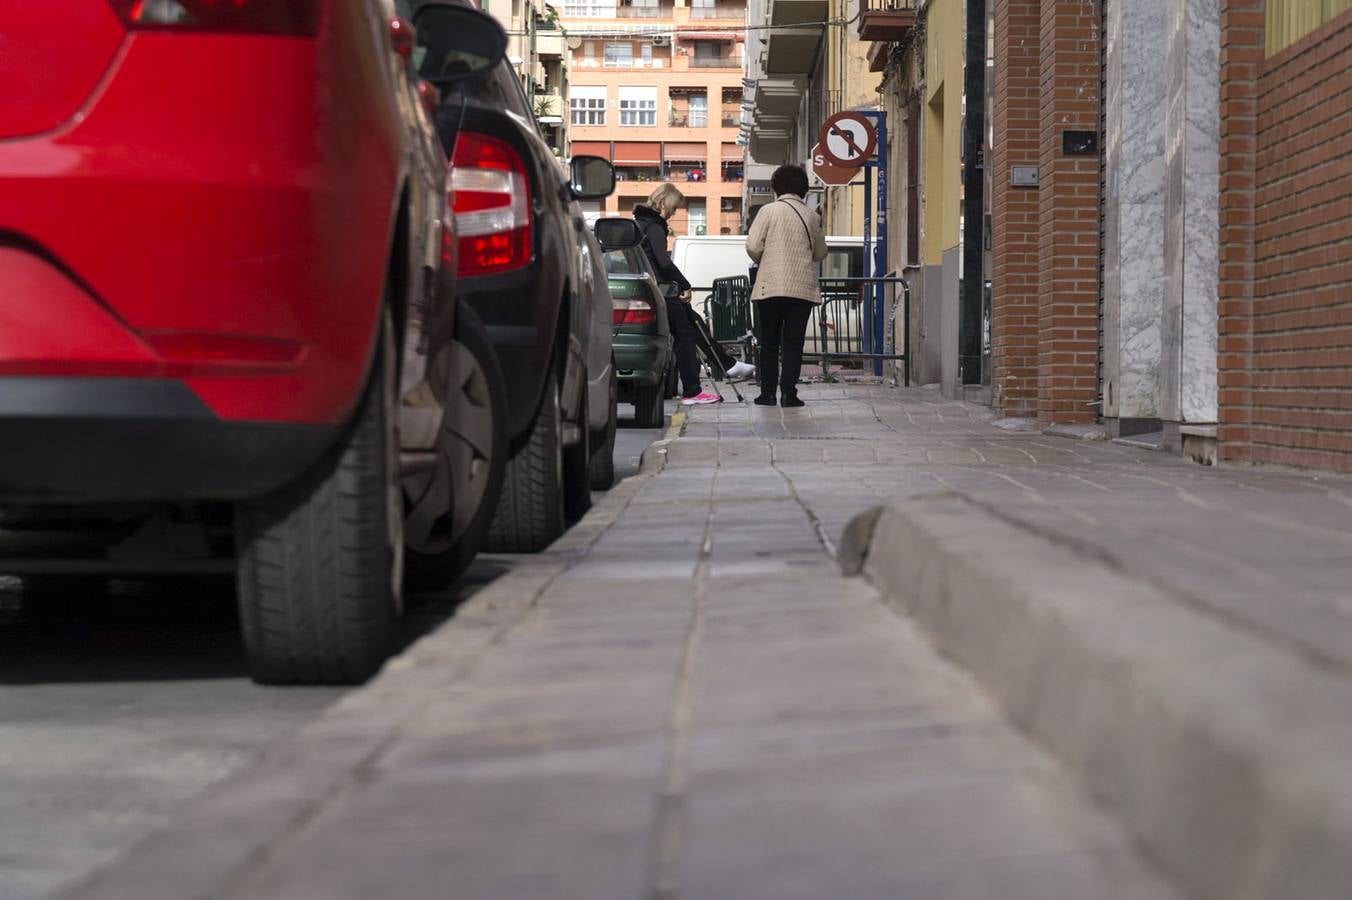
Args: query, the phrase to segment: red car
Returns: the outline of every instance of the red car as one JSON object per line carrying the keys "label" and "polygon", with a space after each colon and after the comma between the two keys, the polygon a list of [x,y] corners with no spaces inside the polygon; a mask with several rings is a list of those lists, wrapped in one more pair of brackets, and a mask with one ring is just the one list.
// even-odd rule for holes
{"label": "red car", "polygon": [[462,564],[476,501],[492,510],[501,469],[501,425],[477,423],[474,435],[456,434],[457,408],[483,408],[500,376],[481,327],[456,313],[452,290],[454,240],[444,233],[446,161],[426,112],[428,86],[417,81],[407,3],[383,0],[0,0],[0,529],[11,559],[0,571],[105,570],[188,568],[213,556],[237,556],[242,625],[253,675],[264,682],[350,682],[366,678],[385,659],[401,603],[405,529],[428,581]]}

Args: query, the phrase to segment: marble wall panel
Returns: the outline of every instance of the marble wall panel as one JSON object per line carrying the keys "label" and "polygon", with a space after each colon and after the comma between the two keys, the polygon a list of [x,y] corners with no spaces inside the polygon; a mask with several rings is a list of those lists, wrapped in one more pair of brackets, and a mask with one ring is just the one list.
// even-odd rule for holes
{"label": "marble wall panel", "polygon": [[1185,202],[1183,336],[1181,388],[1182,421],[1189,423],[1215,423],[1217,417],[1219,130],[1219,65],[1220,21],[1219,0],[1187,0],[1187,62],[1184,194]]}
{"label": "marble wall panel", "polygon": [[1168,420],[1185,423],[1208,423],[1216,421],[1217,237],[1219,102],[1219,0],[1169,0],[1165,141],[1164,318],[1161,331],[1165,359],[1161,371],[1161,415]]}
{"label": "marble wall panel", "polygon": [[1166,72],[1163,62],[1167,20],[1165,0],[1108,0],[1106,46],[1106,130],[1105,157],[1107,188],[1105,199],[1104,414],[1110,417],[1158,418],[1161,360],[1160,334],[1164,297],[1164,244],[1165,110]]}

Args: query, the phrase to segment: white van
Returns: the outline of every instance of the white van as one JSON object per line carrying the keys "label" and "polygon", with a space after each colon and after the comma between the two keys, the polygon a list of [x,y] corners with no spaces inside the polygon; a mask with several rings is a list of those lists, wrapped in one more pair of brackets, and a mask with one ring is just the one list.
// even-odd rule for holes
{"label": "white van", "polygon": [[[751,261],[745,250],[746,236],[721,235],[717,236],[676,236],[672,255],[673,261],[694,287],[692,298],[696,308],[702,310],[714,279],[748,274]],[[863,238],[856,236],[827,236],[828,256],[821,266],[821,275],[829,277],[860,277],[863,273]]]}

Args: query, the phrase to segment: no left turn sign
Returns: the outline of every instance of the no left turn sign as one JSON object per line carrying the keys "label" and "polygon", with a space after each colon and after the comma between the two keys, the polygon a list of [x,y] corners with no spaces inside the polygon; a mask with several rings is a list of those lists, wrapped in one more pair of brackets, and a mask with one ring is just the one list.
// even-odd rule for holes
{"label": "no left turn sign", "polygon": [[871,158],[876,148],[876,132],[869,118],[858,112],[846,111],[833,115],[823,123],[819,136],[819,148],[827,163],[844,168],[858,168]]}

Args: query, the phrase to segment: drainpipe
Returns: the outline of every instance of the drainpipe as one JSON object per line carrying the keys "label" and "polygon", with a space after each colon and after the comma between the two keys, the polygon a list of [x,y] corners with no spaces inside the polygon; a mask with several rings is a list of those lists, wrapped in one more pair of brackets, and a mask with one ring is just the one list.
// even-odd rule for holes
{"label": "drainpipe", "polygon": [[964,190],[962,252],[963,274],[959,315],[959,371],[962,385],[981,384],[984,276],[984,194],[985,94],[987,47],[987,0],[967,0],[964,81],[966,111],[963,132],[963,184]]}

